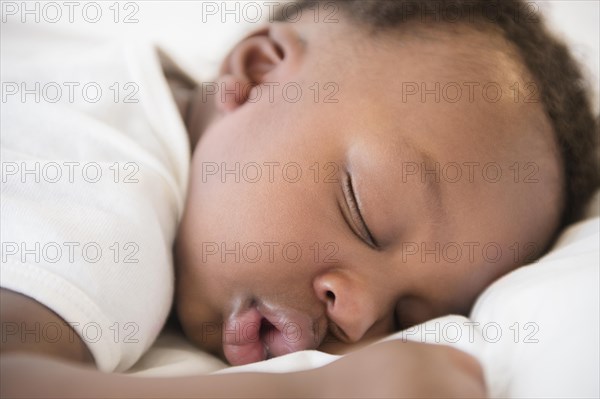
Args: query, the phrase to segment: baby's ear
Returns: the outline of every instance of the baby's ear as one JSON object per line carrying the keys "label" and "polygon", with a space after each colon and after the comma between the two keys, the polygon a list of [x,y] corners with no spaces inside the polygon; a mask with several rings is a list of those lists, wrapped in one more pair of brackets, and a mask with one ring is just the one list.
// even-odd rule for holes
{"label": "baby's ear", "polygon": [[277,39],[278,34],[273,34],[273,26],[262,29],[246,37],[238,43],[225,59],[221,67],[218,85],[218,92],[215,98],[217,108],[222,112],[230,112],[236,109],[247,101],[252,87],[266,82],[270,72],[278,68],[284,59],[284,46]]}

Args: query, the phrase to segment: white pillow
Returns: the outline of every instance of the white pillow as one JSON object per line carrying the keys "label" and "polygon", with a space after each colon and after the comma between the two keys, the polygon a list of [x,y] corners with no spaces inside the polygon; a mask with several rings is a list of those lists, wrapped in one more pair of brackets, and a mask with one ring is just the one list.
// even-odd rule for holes
{"label": "white pillow", "polygon": [[[523,267],[503,277],[490,286],[478,299],[470,316],[471,320],[479,322],[484,344],[480,346],[479,359],[483,364],[490,394],[494,397],[599,397],[599,333],[600,317],[599,234],[600,218],[595,217],[573,225],[564,232],[553,250],[535,264]],[[496,340],[495,333],[501,331],[501,337]]]}

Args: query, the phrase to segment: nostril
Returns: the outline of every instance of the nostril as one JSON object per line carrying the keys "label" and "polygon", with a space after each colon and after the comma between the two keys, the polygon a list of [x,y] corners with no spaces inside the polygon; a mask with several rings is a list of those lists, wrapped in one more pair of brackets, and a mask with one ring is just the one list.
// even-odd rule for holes
{"label": "nostril", "polygon": [[343,291],[343,281],[334,273],[326,273],[315,278],[313,285],[314,292],[318,300],[324,305],[331,308],[337,300],[338,302],[340,298],[338,294]]}
{"label": "nostril", "polygon": [[326,291],[326,297],[329,302],[334,302],[336,298],[335,294],[331,291],[330,290]]}

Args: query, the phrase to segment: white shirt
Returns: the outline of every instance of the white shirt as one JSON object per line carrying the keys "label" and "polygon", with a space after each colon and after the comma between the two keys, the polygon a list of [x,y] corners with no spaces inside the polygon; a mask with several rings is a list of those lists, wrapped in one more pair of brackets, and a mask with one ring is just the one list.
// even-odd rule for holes
{"label": "white shirt", "polygon": [[[185,129],[162,72],[157,54],[151,46],[138,43],[121,43],[98,38],[41,33],[30,26],[3,30],[1,62],[2,94],[1,140],[2,172],[1,237],[2,245],[0,285],[35,299],[69,322],[88,346],[100,371],[122,371],[133,365],[155,340],[171,308],[174,286],[172,247],[177,225],[183,210],[190,157],[189,145]],[[56,329],[51,326],[38,326],[40,339],[55,339]]]}

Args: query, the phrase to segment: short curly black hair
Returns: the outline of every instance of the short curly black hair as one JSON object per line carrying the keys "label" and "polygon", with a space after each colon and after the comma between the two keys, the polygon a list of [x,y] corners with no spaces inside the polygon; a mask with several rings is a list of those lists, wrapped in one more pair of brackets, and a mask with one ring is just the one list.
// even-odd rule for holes
{"label": "short curly black hair", "polygon": [[[579,66],[564,43],[549,32],[535,4],[519,0],[322,0],[320,6],[331,9],[335,6],[358,24],[377,32],[397,28],[417,19],[433,25],[446,22],[459,23],[491,23],[499,30],[505,39],[515,47],[521,59],[539,89],[539,97],[552,126],[561,154],[566,191],[561,223],[562,227],[581,218],[583,211],[600,184],[600,154],[598,145],[599,129],[599,118],[592,109],[589,85],[584,79]],[[316,0],[295,0],[297,11],[315,7]],[[284,22],[287,16],[283,13],[277,19]]]}

